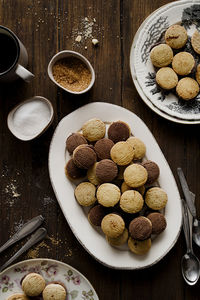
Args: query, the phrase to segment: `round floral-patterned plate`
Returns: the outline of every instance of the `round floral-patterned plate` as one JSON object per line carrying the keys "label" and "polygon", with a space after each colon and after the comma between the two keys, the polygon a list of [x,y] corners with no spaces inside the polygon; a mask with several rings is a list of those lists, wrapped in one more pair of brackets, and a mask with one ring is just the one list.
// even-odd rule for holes
{"label": "round floral-patterned plate", "polygon": [[82,274],[72,267],[64,263],[55,260],[49,259],[32,259],[30,260],[22,261],[8,268],[1,273],[0,274],[0,299],[5,300],[11,295],[22,292],[20,281],[27,274],[31,272],[36,272],[42,275],[47,282],[58,281],[64,283],[67,289],[67,300],[73,300],[71,299],[80,300],[97,300],[99,299],[94,289],[90,283]]}
{"label": "round floral-patterned plate", "polygon": [[[181,0],[166,5],[158,9],[145,20],[138,31],[133,43],[130,56],[130,67],[134,83],[140,95],[150,108],[160,115],[170,120],[175,122],[189,124],[200,123],[200,93],[193,101],[183,101],[178,98],[175,93],[164,93],[158,86],[155,81],[155,70],[150,59],[150,52],[153,46],[161,41],[164,33],[169,26],[176,23],[180,23],[187,29],[189,38],[195,30],[200,28],[200,2],[193,0]],[[185,47],[182,51],[189,51],[194,57],[198,64],[200,62],[200,58],[193,50],[190,44],[190,37]]]}

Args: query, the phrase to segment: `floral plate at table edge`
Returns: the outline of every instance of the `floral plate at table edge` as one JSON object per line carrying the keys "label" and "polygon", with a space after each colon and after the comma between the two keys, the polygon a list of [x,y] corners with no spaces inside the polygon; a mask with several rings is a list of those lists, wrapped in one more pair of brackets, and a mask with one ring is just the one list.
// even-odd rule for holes
{"label": "floral plate at table edge", "polygon": [[[187,102],[180,100],[173,93],[164,93],[157,85],[155,81],[155,71],[150,61],[149,54],[153,46],[158,43],[161,36],[166,29],[171,25],[179,21],[188,30],[189,36],[193,32],[195,28],[199,29],[199,21],[196,20],[200,13],[200,6],[198,1],[187,1],[183,0],[170,3],[158,9],[150,16],[138,35],[137,39],[131,53],[131,58],[134,61],[130,63],[134,84],[136,78],[139,88],[136,84],[136,89],[141,88],[146,96],[154,106],[166,114],[166,118],[168,119],[167,115],[173,118],[178,118],[190,122],[200,120],[200,94],[193,100]],[[189,41],[183,51],[189,51],[199,62],[199,56],[192,50]]]}
{"label": "floral plate at table edge", "polygon": [[22,278],[27,274],[31,272],[35,272],[41,274],[44,278],[46,282],[58,281],[64,283],[67,289],[67,300],[75,299],[80,300],[80,299],[87,300],[99,300],[99,299],[94,289],[88,280],[78,271],[69,265],[55,260],[49,259],[32,259],[30,260],[22,261],[8,268],[1,273],[0,274],[0,300],[6,300],[10,296],[16,293],[22,292],[21,283]]}

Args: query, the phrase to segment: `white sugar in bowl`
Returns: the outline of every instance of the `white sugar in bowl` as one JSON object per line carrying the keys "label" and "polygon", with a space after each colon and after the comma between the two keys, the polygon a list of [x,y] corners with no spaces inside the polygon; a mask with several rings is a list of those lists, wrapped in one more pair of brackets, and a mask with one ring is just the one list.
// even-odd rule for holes
{"label": "white sugar in bowl", "polygon": [[41,135],[51,124],[53,120],[54,116],[54,112],[53,107],[50,101],[43,97],[39,96],[35,96],[22,102],[9,112],[7,119],[7,124],[9,129],[13,135],[19,139],[24,141],[28,141],[33,139]]}

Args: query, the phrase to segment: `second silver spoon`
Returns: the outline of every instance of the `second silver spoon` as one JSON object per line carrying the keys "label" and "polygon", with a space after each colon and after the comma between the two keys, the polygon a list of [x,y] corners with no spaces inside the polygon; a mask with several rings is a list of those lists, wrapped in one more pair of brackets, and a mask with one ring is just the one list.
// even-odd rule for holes
{"label": "second silver spoon", "polygon": [[195,285],[197,282],[199,278],[200,274],[200,263],[198,259],[195,255],[193,251],[192,245],[191,230],[189,219],[188,210],[187,206],[184,200],[183,201],[183,228],[185,236],[187,248],[187,252],[186,253],[182,258],[181,264],[182,270],[182,274],[187,284],[191,285]]}

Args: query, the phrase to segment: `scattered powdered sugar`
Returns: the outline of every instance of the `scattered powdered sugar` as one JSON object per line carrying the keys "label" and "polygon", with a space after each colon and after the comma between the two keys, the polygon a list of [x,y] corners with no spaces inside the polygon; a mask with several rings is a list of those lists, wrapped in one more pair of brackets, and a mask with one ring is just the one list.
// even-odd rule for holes
{"label": "scattered powdered sugar", "polygon": [[48,196],[45,196],[43,199],[44,206],[49,206],[51,204],[55,203],[55,200],[52,198]]}
{"label": "scattered powdered sugar", "polygon": [[11,196],[7,199],[7,202],[11,208],[14,204],[16,199],[22,195],[18,193],[17,188],[16,179],[13,179],[9,182],[11,183],[8,183],[4,189],[4,191],[7,195]]}
{"label": "scattered powdered sugar", "polygon": [[[72,31],[72,37],[75,42],[75,44],[78,44],[86,42],[88,39],[92,40],[94,36],[94,34],[97,34],[98,28],[97,30],[98,25],[96,23],[96,18],[86,17],[82,17],[79,23],[78,28],[74,28]],[[87,49],[86,47],[85,49]]]}
{"label": "scattered powdered sugar", "polygon": [[14,225],[14,231],[16,232],[20,230],[24,224],[24,220],[23,222],[22,218],[18,221],[20,222],[15,222]]}
{"label": "scattered powdered sugar", "polygon": [[11,172],[11,171],[6,163],[3,163],[2,168],[0,172],[0,176],[2,185],[1,193],[4,199],[5,204],[9,206],[10,207],[12,207],[21,195],[18,191],[18,186],[17,179],[19,175],[20,177],[20,171],[16,169],[14,171],[14,175],[12,170],[12,178],[10,174]]}
{"label": "scattered powdered sugar", "polygon": [[94,37],[92,35],[94,22],[92,21],[88,21],[90,20],[86,17],[82,20],[83,28],[83,36],[85,39],[90,38]]}

